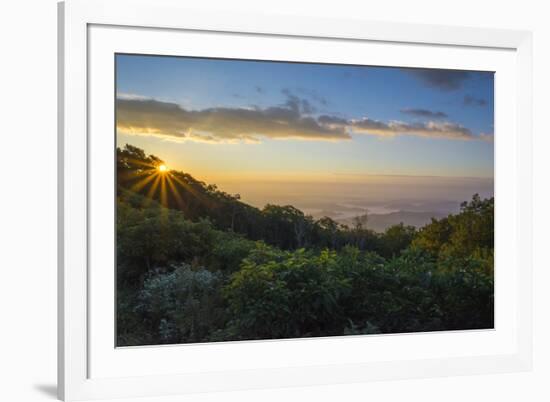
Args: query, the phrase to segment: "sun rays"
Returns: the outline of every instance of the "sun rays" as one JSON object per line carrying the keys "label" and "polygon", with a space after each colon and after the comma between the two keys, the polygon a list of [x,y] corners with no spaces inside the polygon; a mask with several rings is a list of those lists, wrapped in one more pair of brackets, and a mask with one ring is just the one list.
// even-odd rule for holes
{"label": "sun rays", "polygon": [[118,174],[120,179],[127,183],[130,190],[144,196],[142,203],[144,207],[150,206],[155,202],[166,208],[166,212],[170,209],[175,209],[187,213],[197,205],[211,205],[212,201],[208,195],[214,190],[204,183],[196,180],[190,175],[170,168],[160,159],[152,155],[146,156],[141,150],[130,147],[124,151],[118,161]]}
{"label": "sun rays", "polygon": [[[153,200],[157,200],[163,207],[169,207],[172,201],[176,203],[180,209],[186,205],[178,187],[178,186],[186,189],[189,193],[194,194],[194,189],[187,183],[176,176],[177,172],[172,171],[163,163],[148,163],[139,162],[140,169],[134,173],[134,178],[135,182],[131,187],[131,191],[145,193],[146,197],[146,202],[149,203]],[[135,161],[129,161],[132,163]]]}

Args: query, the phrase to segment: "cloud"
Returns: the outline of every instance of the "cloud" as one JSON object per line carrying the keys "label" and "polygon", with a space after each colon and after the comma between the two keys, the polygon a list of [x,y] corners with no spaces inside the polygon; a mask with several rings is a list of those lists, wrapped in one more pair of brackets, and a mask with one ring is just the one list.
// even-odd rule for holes
{"label": "cloud", "polygon": [[219,107],[200,110],[187,110],[174,103],[157,101],[153,99],[125,99],[117,98],[117,129],[124,133],[161,136],[168,139],[177,140],[189,140],[205,142],[258,142],[261,138],[284,139],[321,140],[330,141],[349,140],[352,136],[342,127],[334,128],[320,124],[317,120],[304,114],[304,105],[291,99],[283,106],[276,106],[263,109],[257,108],[248,109]]}
{"label": "cloud", "polygon": [[321,123],[321,124],[345,127],[349,125],[349,120],[340,117],[334,116],[324,115],[320,115],[317,120]]}
{"label": "cloud", "polygon": [[240,142],[257,143],[266,138],[325,141],[343,141],[350,140],[353,134],[383,137],[394,137],[400,135],[458,140],[492,140],[492,135],[488,134],[475,135],[467,128],[453,122],[433,121],[418,123],[409,123],[397,121],[384,122],[368,118],[350,119],[329,115],[313,116],[310,104],[303,99],[291,95],[283,105],[263,108],[256,106],[248,108],[218,107],[196,110],[187,109],[175,103],[140,97],[134,98],[118,97],[116,101],[117,111],[117,130],[127,134],[157,136],[174,141],[190,141],[214,143],[233,143]]}
{"label": "cloud", "polygon": [[296,89],[296,93],[297,92],[308,97],[312,100],[323,106],[327,106],[329,102],[328,101],[327,99],[316,91],[311,89],[301,88],[301,87]]}
{"label": "cloud", "polygon": [[281,91],[287,98],[286,102],[282,105],[298,113],[302,113],[307,115],[311,115],[317,111],[316,107],[314,106],[306,99],[301,98],[295,95],[288,89],[284,89]]}
{"label": "cloud", "polygon": [[417,78],[426,85],[443,91],[453,91],[461,88],[465,80],[466,80],[470,77],[470,73],[466,71],[439,69],[404,69]]}
{"label": "cloud", "polygon": [[145,96],[131,93],[130,93],[117,93],[117,99],[130,100],[144,100],[151,99]]}
{"label": "cloud", "polygon": [[410,135],[429,138],[442,138],[449,139],[472,140],[477,137],[468,129],[456,123],[446,122],[435,122],[431,121],[424,123],[418,123],[412,124],[394,121],[386,123],[364,119],[354,123],[352,127],[354,131],[366,132],[378,135],[386,136],[402,135]]}
{"label": "cloud", "polygon": [[449,116],[445,113],[440,111],[433,111],[425,109],[406,108],[399,111],[402,113],[418,117],[430,118],[435,119],[441,119],[446,118]]}
{"label": "cloud", "polygon": [[385,122],[367,118],[346,120],[338,117],[326,116],[321,116],[318,121],[332,128],[345,127],[355,133],[374,135],[384,137],[393,137],[399,135],[406,135],[429,138],[435,138],[459,140],[479,140],[483,138],[474,134],[467,128],[459,124],[450,122],[442,122],[430,121],[422,123],[408,123],[396,121]]}
{"label": "cloud", "polygon": [[478,106],[482,107],[487,105],[487,101],[483,99],[474,97],[469,95],[465,95],[463,102],[465,106]]}
{"label": "cloud", "polygon": [[480,133],[479,136],[482,141],[489,142],[494,142],[494,134],[492,133]]}

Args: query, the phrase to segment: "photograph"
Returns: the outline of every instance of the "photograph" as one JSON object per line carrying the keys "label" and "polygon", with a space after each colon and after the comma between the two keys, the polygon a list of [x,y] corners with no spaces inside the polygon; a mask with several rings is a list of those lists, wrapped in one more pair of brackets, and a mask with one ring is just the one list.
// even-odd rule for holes
{"label": "photograph", "polygon": [[115,57],[115,153],[113,172],[116,176],[115,207],[116,347],[305,338],[355,336],[494,329],[494,71],[482,71],[265,60],[253,60],[117,53]]}

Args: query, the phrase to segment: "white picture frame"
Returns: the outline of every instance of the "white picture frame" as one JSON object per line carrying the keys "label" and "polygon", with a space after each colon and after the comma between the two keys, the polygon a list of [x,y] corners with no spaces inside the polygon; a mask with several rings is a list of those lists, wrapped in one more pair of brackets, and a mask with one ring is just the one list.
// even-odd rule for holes
{"label": "white picture frame", "polygon": [[[187,9],[180,0],[69,0],[59,4],[59,245],[58,393],[62,400],[157,396],[182,393],[355,382],[374,380],[507,372],[529,370],[532,364],[531,305],[531,176],[531,53],[532,41],[530,32],[344,20],[326,20],[292,16],[228,14],[214,14]],[[109,321],[109,297],[102,305],[94,294],[112,292],[111,283],[92,269],[95,258],[89,241],[104,235],[101,222],[113,225],[108,213],[97,208],[96,177],[113,173],[96,162],[115,150],[98,143],[93,133],[110,121],[107,96],[112,95],[112,68],[104,62],[114,52],[128,50],[150,53],[174,54],[185,35],[191,35],[199,44],[201,35],[213,35],[220,39],[247,41],[238,57],[261,57],[277,51],[277,41],[297,42],[307,41],[333,47],[336,58],[338,46],[377,46],[381,63],[431,67],[494,68],[503,78],[496,87],[496,192],[508,201],[496,206],[496,304],[501,313],[500,325],[497,310],[495,331],[458,331],[442,334],[359,336],[316,339],[233,343],[229,345],[185,345],[116,350]],[[199,369],[179,367],[171,357],[185,352]],[[511,216],[508,226],[512,236],[498,238],[499,217]],[[391,46],[405,50],[412,46],[427,57],[421,62],[405,51],[390,52]],[[376,357],[373,350],[391,350],[396,353],[389,358]],[[346,350],[372,351],[368,357],[358,353],[337,353]],[[163,363],[164,370],[151,369]],[[507,93],[507,101],[498,102]],[[505,175],[512,179],[498,181]]]}

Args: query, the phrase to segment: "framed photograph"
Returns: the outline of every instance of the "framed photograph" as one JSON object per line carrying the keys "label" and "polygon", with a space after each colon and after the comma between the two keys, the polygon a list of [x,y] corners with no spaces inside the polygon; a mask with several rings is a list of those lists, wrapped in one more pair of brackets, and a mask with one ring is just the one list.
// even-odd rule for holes
{"label": "framed photograph", "polygon": [[531,359],[531,34],[527,32],[360,21],[322,20],[291,16],[207,14],[184,8],[181,1],[71,0],[59,4],[59,397],[65,400],[153,396],[186,393],[530,370]]}

